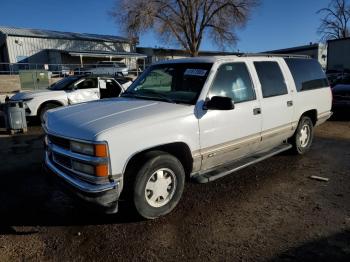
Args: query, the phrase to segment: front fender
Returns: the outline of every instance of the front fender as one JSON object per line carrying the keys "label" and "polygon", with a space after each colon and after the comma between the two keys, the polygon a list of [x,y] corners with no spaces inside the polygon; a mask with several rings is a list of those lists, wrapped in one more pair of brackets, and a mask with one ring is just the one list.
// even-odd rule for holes
{"label": "front fender", "polygon": [[199,138],[198,119],[192,114],[185,117],[181,117],[174,119],[170,119],[163,122],[154,123],[140,122],[131,126],[120,126],[104,132],[96,137],[96,140],[101,141],[107,141],[109,146],[112,175],[124,175],[126,167],[132,157],[141,152],[157,147],[178,142],[186,144],[189,148],[193,156],[200,149]]}

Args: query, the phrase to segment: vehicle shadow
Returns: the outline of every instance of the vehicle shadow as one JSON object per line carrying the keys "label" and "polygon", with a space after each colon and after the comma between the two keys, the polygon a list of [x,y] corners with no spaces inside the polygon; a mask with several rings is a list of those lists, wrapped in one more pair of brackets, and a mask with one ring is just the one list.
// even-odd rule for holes
{"label": "vehicle shadow", "polygon": [[[48,184],[45,175],[42,171],[42,166],[44,149],[43,144],[43,135],[33,135],[29,134],[24,135],[0,137],[0,179],[1,183],[0,198],[0,235],[16,235],[35,234],[37,226],[51,227],[62,226],[75,226],[134,223],[143,221],[125,203],[121,202],[121,211],[114,215],[108,215],[97,213],[93,210],[77,204],[74,200],[55,186]],[[250,187],[255,191],[257,180],[260,184],[265,180],[272,181],[274,175],[278,177],[284,175],[284,179],[288,179],[289,175],[285,173],[286,166],[292,170],[301,164],[305,164],[306,158],[286,156],[282,155],[277,156],[278,164],[270,164],[271,161],[264,161],[252,167],[239,171],[236,175],[228,177],[217,182],[218,185],[225,185],[228,180],[233,187],[225,186],[226,190],[239,193],[244,186],[244,192],[248,192]],[[198,203],[197,199],[201,199],[204,191],[205,198],[214,201],[225,202],[225,198],[232,200],[232,195],[220,190],[220,192],[211,189],[216,186],[210,185],[210,190],[206,191],[205,186],[192,191],[189,197],[184,196],[184,200],[190,207],[194,200],[199,210],[206,210],[207,201]],[[316,154],[322,154],[321,149],[326,146],[338,143],[339,147],[330,147],[334,155],[337,150],[343,150],[349,144],[330,139],[319,138],[319,142],[315,144],[313,150],[310,154],[311,159]],[[344,166],[344,160],[336,158],[333,162],[335,166]],[[27,231],[19,231],[17,227],[23,226],[35,228]]]}
{"label": "vehicle shadow", "polygon": [[[5,179],[3,185],[5,189],[0,194],[0,235],[25,235],[38,233],[35,227],[40,226],[51,227],[66,226],[103,225],[110,224],[121,224],[138,222],[143,221],[125,203],[121,202],[118,207],[124,211],[114,214],[105,214],[91,207],[83,205],[73,198],[63,192],[58,188],[46,182],[45,176],[38,165],[32,166],[27,171],[21,170],[16,170],[12,173],[12,177]],[[23,231],[16,228],[24,226],[35,228],[28,230]],[[28,178],[18,177],[14,173],[25,175]],[[11,176],[8,172],[3,176]],[[128,208],[131,212],[125,212]]]}
{"label": "vehicle shadow", "polygon": [[[43,134],[39,135],[21,134],[20,135],[0,137],[0,179],[1,183],[0,198],[0,235],[5,234],[30,234],[36,232],[17,232],[14,227],[19,226],[63,226],[103,224],[130,223],[142,220],[132,212],[120,212],[115,215],[107,215],[98,213],[94,210],[76,204],[75,200],[70,197],[54,186],[49,184],[42,169],[43,155],[44,151],[43,142]],[[120,208],[132,210],[131,208],[122,203]]]}
{"label": "vehicle shadow", "polygon": [[334,111],[332,117],[329,119],[332,121],[350,121],[350,110],[344,110],[342,111]]}
{"label": "vehicle shadow", "polygon": [[345,230],[345,231],[337,233],[333,235],[310,242],[304,244],[298,247],[289,250],[283,253],[278,255],[270,261],[285,261],[283,262],[292,261],[349,261],[350,255],[350,250],[349,246],[350,240],[350,230]]}

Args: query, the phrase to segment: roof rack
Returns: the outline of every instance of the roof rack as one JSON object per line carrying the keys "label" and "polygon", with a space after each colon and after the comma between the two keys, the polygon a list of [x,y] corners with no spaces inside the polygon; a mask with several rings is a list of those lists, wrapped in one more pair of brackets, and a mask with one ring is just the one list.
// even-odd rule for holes
{"label": "roof rack", "polygon": [[307,55],[303,55],[287,54],[282,54],[264,53],[239,53],[241,54],[237,54],[237,56],[242,57],[275,57],[292,58],[311,58],[311,57]]}

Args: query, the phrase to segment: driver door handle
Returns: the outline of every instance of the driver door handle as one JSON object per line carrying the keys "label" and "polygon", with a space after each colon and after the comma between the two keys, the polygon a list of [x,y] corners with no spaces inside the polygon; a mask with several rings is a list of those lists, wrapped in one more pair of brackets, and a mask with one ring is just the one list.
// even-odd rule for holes
{"label": "driver door handle", "polygon": [[253,110],[253,114],[256,115],[261,114],[261,108],[254,108]]}

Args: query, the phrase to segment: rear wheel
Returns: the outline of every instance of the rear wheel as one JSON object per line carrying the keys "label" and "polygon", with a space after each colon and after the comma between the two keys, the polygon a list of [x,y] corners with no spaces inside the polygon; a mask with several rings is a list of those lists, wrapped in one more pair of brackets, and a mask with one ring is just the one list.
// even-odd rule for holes
{"label": "rear wheel", "polygon": [[313,124],[312,120],[308,117],[306,116],[302,116],[300,120],[297,128],[295,133],[291,139],[291,141],[290,141],[293,146],[292,150],[294,154],[299,154],[301,155],[306,153],[310,149],[313,139]]}
{"label": "rear wheel", "polygon": [[136,211],[143,217],[149,219],[153,219],[170,213],[177,205],[181,197],[184,188],[185,174],[183,167],[179,160],[171,155],[163,152],[156,155],[152,154],[148,155],[140,170],[137,172],[134,183],[133,200]]}
{"label": "rear wheel", "polygon": [[41,109],[40,110],[39,116],[41,124],[42,123],[44,123],[44,116],[47,111],[54,108],[59,107],[59,105],[52,103],[48,103],[44,105],[43,105]]}

